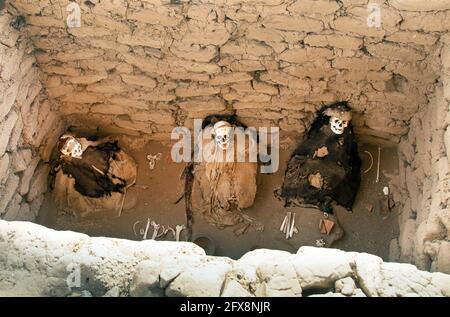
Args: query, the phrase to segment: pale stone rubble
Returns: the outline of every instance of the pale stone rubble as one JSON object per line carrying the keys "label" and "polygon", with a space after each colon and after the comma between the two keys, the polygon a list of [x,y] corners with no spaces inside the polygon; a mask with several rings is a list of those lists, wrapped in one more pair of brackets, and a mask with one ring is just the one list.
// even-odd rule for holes
{"label": "pale stone rubble", "polygon": [[[260,249],[252,251],[235,261],[225,257],[206,256],[204,250],[194,244],[185,242],[135,241],[106,238],[97,238],[74,232],[60,232],[28,222],[8,222],[0,220],[0,295],[43,296],[204,296],[260,297],[269,296],[333,296],[350,297],[373,296],[450,296],[450,275],[421,271],[411,264],[385,263],[379,257],[365,253],[347,252],[335,249],[308,247],[301,247],[296,254],[276,250]],[[78,269],[80,273],[80,287],[69,288],[67,281],[74,282],[72,273]]]}
{"label": "pale stone rubble", "polygon": [[56,112],[46,95],[40,80],[40,72],[36,65],[33,48],[24,29],[19,31],[10,26],[14,17],[3,10],[0,14],[0,219],[11,220],[23,220],[34,221],[37,215],[43,200],[43,195],[47,188],[47,178],[49,167],[45,162],[49,160],[50,152],[58,135],[62,130],[62,125]]}
{"label": "pale stone rubble", "polygon": [[[137,135],[144,133],[155,139],[167,139],[172,128],[177,125],[192,126],[191,120],[212,112],[235,112],[249,126],[279,126],[283,135],[302,136],[318,106],[336,100],[348,99],[356,110],[355,124],[358,132],[398,142],[400,136],[408,132],[408,122],[417,110],[428,103],[429,87],[433,86],[437,77],[436,53],[441,35],[449,31],[450,12],[448,6],[427,1],[427,5],[394,1],[391,6],[385,1],[371,1],[381,5],[381,27],[367,27],[368,0],[354,1],[309,0],[301,1],[285,0],[219,1],[205,0],[183,1],[174,5],[168,0],[142,1],[138,0],[94,1],[80,2],[82,27],[68,29],[65,24],[68,0],[48,1],[13,0],[10,4],[26,17],[28,33],[35,47],[38,64],[45,74],[44,82],[48,95],[58,102],[59,109],[71,123],[82,125],[100,125],[102,129]],[[141,114],[161,111],[161,117]]]}

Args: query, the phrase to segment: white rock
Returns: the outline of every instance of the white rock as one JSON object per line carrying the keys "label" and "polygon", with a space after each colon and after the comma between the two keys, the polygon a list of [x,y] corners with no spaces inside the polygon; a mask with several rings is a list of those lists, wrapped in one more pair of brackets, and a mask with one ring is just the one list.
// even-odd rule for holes
{"label": "white rock", "polygon": [[120,295],[120,291],[119,287],[116,286],[112,288],[103,295],[103,297],[119,297]]}
{"label": "white rock", "polygon": [[353,294],[352,297],[367,297],[361,289],[357,288],[358,289],[355,289]]}
{"label": "white rock", "polygon": [[356,287],[354,280],[350,277],[346,277],[346,278],[338,280],[335,283],[335,291],[338,292],[342,293],[344,295],[349,296],[353,295],[354,291],[355,291]]}
{"label": "white rock", "polygon": [[147,260],[139,263],[130,286],[130,295],[134,297],[160,297],[164,295],[164,290],[160,288],[159,280],[159,276],[161,269],[160,264],[156,262]]}
{"label": "white rock", "polygon": [[182,269],[181,267],[177,266],[165,266],[161,268],[160,279],[160,286],[161,288],[165,288],[181,273]]}
{"label": "white rock", "polygon": [[382,268],[382,273],[383,277],[381,285],[378,288],[378,294],[381,296],[410,296],[410,294],[417,294],[420,296],[442,296],[442,292],[429,282],[431,281],[432,274],[428,272],[420,271],[414,265],[402,263],[383,263]]}
{"label": "white rock", "polygon": [[285,251],[264,249],[257,249],[244,254],[234,265],[234,273],[240,275],[245,276],[246,283],[255,285],[257,292],[266,292],[261,287],[260,281],[257,272],[257,268],[268,263],[273,264],[286,262],[290,262],[294,255],[290,253]]}
{"label": "white rock", "polygon": [[221,260],[218,257],[217,260],[203,263],[196,267],[187,268],[177,277],[170,283],[166,289],[166,295],[170,297],[179,296],[206,296],[219,297],[227,272],[231,270],[232,266],[226,261]]}
{"label": "white rock", "polygon": [[132,241],[125,240],[130,244],[128,248],[132,248],[134,254],[139,254],[143,257],[153,258],[158,257],[165,261],[169,261],[173,258],[179,258],[182,253],[186,257],[180,257],[184,262],[188,258],[194,257],[205,256],[205,251],[200,247],[193,243],[183,242],[162,241],[148,240],[142,241],[137,245]]}
{"label": "white rock", "polygon": [[377,256],[371,255],[366,253],[362,253],[355,256],[356,272],[357,276],[359,285],[364,292],[370,296],[378,296],[378,290],[381,286],[382,283],[381,266],[383,262],[381,258]]}
{"label": "white rock", "polygon": [[433,286],[440,290],[443,296],[450,297],[450,275],[437,272],[432,274],[431,283]]}
{"label": "white rock", "polygon": [[340,293],[327,292],[329,293],[321,294],[314,294],[307,297],[347,297]]}
{"label": "white rock", "polygon": [[264,288],[263,292],[264,296],[273,297],[283,296],[284,297],[300,297],[302,294],[302,289],[295,270],[292,264],[288,261],[278,261],[274,263],[269,262],[264,264],[260,264],[257,270],[257,274]]}
{"label": "white rock", "polygon": [[292,261],[294,267],[300,280],[301,289],[312,288],[324,288],[333,286],[335,281],[349,276],[353,273],[351,265],[353,262],[354,255],[336,249],[305,247],[301,247]]}
{"label": "white rock", "polygon": [[265,249],[257,249],[244,254],[237,262],[244,265],[248,265],[256,267],[262,264],[273,263],[273,261],[277,261],[284,260],[288,261],[293,258],[293,254],[286,251],[275,250]]}
{"label": "white rock", "polygon": [[93,297],[93,295],[88,291],[86,290],[82,290],[80,296],[83,297]]}
{"label": "white rock", "polygon": [[247,290],[238,282],[235,280],[227,280],[225,284],[225,286],[222,292],[221,297],[252,297],[253,295]]}

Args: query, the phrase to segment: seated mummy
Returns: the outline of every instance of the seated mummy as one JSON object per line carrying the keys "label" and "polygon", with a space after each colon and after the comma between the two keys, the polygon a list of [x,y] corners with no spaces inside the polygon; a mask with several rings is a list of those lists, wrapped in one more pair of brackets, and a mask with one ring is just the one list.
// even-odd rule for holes
{"label": "seated mummy", "polygon": [[100,211],[119,210],[123,204],[125,190],[136,182],[137,166],[133,159],[120,149],[117,141],[103,140],[93,142],[83,138],[77,138],[71,135],[65,135],[60,138],[58,148],[59,156],[55,165],[56,176],[54,186],[55,203],[63,210],[73,212],[77,215],[84,215],[92,211]]}
{"label": "seated mummy", "polygon": [[[245,134],[244,129],[237,129],[240,125],[231,117],[227,119],[204,121],[203,137],[196,143],[201,145],[203,156],[203,161],[194,164],[192,168],[193,182],[192,195],[194,210],[201,210],[204,214],[207,221],[220,226],[233,225],[242,221],[240,211],[251,206],[255,200],[257,185],[256,187],[257,161],[250,161],[249,153],[251,146],[256,151],[256,140]],[[247,140],[243,146],[238,146],[238,139]],[[244,157],[239,161],[237,157],[238,153]]]}
{"label": "seated mummy", "polygon": [[321,211],[331,213],[332,209],[331,204],[333,200],[342,206],[351,211],[360,183],[360,172],[361,164],[351,122],[351,110],[346,102],[338,102],[322,109],[308,131],[306,139],[299,145],[292,155],[288,164],[282,188],[276,192],[277,196],[283,200],[287,206],[292,205],[318,207]]}

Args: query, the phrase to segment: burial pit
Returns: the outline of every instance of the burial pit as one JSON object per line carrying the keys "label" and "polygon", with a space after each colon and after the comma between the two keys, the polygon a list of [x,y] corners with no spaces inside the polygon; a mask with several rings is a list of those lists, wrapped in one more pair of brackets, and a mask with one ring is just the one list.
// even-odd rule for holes
{"label": "burial pit", "polygon": [[[0,269],[5,278],[0,284],[0,294],[67,296],[72,292],[64,285],[64,275],[40,272],[40,257],[55,257],[51,265],[68,264],[63,254],[83,264],[92,280],[77,288],[99,296],[112,289],[123,295],[164,295],[168,296],[215,295],[281,296],[343,293],[341,288],[349,283],[367,296],[450,295],[448,279],[450,272],[450,22],[450,3],[446,1],[380,0],[249,0],[205,0],[183,1],[156,0],[54,1],[12,0],[0,2]],[[175,141],[170,136],[176,126],[194,130],[194,119],[203,119],[209,115],[234,115],[244,126],[262,129],[279,128],[279,145],[279,168],[272,173],[257,173],[255,203],[241,211],[254,220],[250,225],[216,226],[206,221],[202,214],[194,211],[191,240],[184,230],[176,241],[175,228],[188,223],[184,198],[186,162],[176,163],[171,155]],[[338,224],[329,235],[320,231],[319,224],[324,214],[315,208],[287,207],[273,194],[282,184],[291,153],[304,140],[321,107],[346,100],[354,113],[351,120],[361,160],[361,181],[352,214],[337,205],[333,212]],[[115,210],[63,213],[55,202],[51,175],[59,138],[67,132],[80,137],[117,140],[120,148],[136,162],[137,178]],[[259,268],[276,260],[279,264],[274,272],[299,285],[287,291],[266,286],[265,293],[258,287],[272,274],[260,269],[257,281],[241,282],[230,274],[243,267]],[[210,293],[187,287],[190,274],[162,282],[172,256],[181,267],[184,253],[199,277],[206,271],[212,277],[204,288],[217,287]],[[302,269],[295,263],[310,258],[337,264],[343,273],[322,281],[307,282],[298,277]],[[410,289],[406,294],[385,285],[410,273],[425,277],[436,293]],[[18,272],[24,282],[30,277],[19,267],[22,260],[39,273],[40,289],[28,289],[26,281],[11,290],[8,272]],[[376,263],[386,280],[374,288],[366,284],[364,269],[367,263]],[[156,269],[150,254],[159,256],[159,286],[143,287],[139,275]],[[288,240],[279,229],[287,212],[296,213],[296,233]],[[149,242],[153,232],[149,221],[175,230]],[[88,263],[77,251],[91,248],[103,256]],[[121,275],[107,274],[97,261],[115,262]],[[18,253],[7,258],[12,244]],[[201,247],[185,242],[198,240]],[[335,260],[347,258],[340,267]],[[30,251],[34,242],[40,251]],[[355,296],[361,293],[353,291],[345,296]],[[137,250],[132,256],[124,249]],[[54,277],[54,285],[45,276]],[[355,269],[357,278],[349,277]],[[67,241],[64,246],[54,241]]]}

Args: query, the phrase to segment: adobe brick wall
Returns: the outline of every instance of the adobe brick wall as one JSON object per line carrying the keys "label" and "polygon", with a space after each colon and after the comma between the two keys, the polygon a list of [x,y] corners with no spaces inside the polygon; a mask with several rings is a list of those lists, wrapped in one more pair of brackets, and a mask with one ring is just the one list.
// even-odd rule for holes
{"label": "adobe brick wall", "polygon": [[13,16],[5,11],[0,11],[0,219],[13,220],[25,220],[34,221],[43,200],[43,194],[46,190],[46,179],[48,172],[48,166],[42,161],[47,161],[56,138],[62,130],[62,124],[56,112],[52,111],[52,104],[46,98],[44,89],[39,78],[40,72],[35,65],[36,61],[33,55],[33,48],[25,32],[16,30],[10,26]]}
{"label": "adobe brick wall", "polygon": [[427,107],[415,115],[411,121],[409,133],[402,141],[399,146],[400,168],[400,181],[402,192],[402,207],[399,220],[400,228],[399,244],[401,252],[400,259],[392,259],[415,263],[420,269],[450,273],[450,243],[448,239],[450,235],[450,96],[450,38],[448,35],[442,38],[443,45],[440,56],[441,62],[441,80],[434,96]]}
{"label": "adobe brick wall", "polygon": [[174,5],[167,0],[132,0],[80,1],[82,27],[68,29],[65,24],[67,0],[49,1],[16,0],[10,2],[27,20],[27,31],[35,47],[38,64],[44,73],[44,85],[50,97],[60,102],[60,111],[70,122],[85,126],[100,126],[116,132],[151,135],[154,139],[170,137],[168,133],[176,125],[192,126],[192,118],[215,112],[236,112],[246,124],[257,126],[280,126],[282,133],[301,135],[309,125],[317,107],[324,103],[345,99],[350,101],[356,112],[354,123],[361,134],[378,136],[395,142],[408,131],[408,123],[414,113],[426,105],[438,75],[437,53],[440,37],[450,29],[448,7],[430,2],[428,10],[434,6],[441,11],[407,11],[415,8],[399,0],[390,6],[387,1],[371,1],[381,4],[381,28],[367,27],[367,0],[348,1],[318,0],[295,1],[291,0],[210,1],[206,0],[184,1]]}

